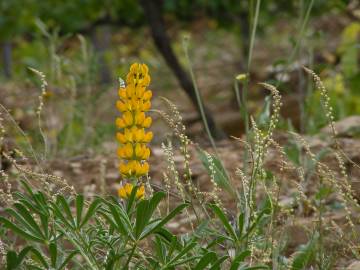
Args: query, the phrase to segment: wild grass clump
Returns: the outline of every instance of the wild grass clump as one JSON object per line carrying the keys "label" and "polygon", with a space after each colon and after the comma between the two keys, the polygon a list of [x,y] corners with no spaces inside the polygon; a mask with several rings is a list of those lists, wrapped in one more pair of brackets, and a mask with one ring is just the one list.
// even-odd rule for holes
{"label": "wild grass clump", "polygon": [[[8,152],[0,145],[1,157],[11,163],[14,169],[10,171],[0,170],[0,199],[4,207],[0,220],[0,264],[7,269],[231,269],[332,269],[340,257],[360,258],[358,251],[359,239],[356,229],[359,206],[348,180],[344,153],[337,145],[334,150],[339,168],[330,168],[311,148],[304,138],[295,133],[290,133],[299,149],[300,163],[293,162],[289,157],[285,147],[276,141],[275,131],[280,118],[280,111],[282,104],[280,92],[273,86],[265,83],[260,84],[272,95],[272,114],[266,128],[260,128],[254,119],[250,118],[251,127],[245,139],[233,138],[244,147],[239,154],[246,159],[229,170],[218,151],[202,149],[188,137],[180,114],[175,105],[167,99],[163,99],[169,111],[157,111],[169,126],[172,134],[161,145],[165,157],[166,169],[162,172],[163,186],[155,186],[150,177],[151,165],[148,161],[150,154],[149,144],[153,136],[152,132],[145,130],[151,127],[152,119],[149,115],[152,93],[148,88],[151,81],[147,65],[134,63],[131,67],[125,85],[120,86],[117,107],[122,115],[116,120],[120,179],[122,183],[117,196],[105,195],[105,160],[99,164],[101,173],[101,195],[88,198],[78,193],[62,178],[46,173],[42,168],[31,163],[20,151]],[[306,69],[313,77],[324,98],[324,107],[336,140],[336,133],[326,91],[316,74]],[[208,182],[205,187],[195,182],[192,166],[195,159],[199,159],[208,175]],[[302,243],[290,248],[288,244],[291,240],[288,228],[295,226],[304,230],[307,237]],[[345,213],[345,225],[333,220],[328,202],[333,200]],[[4,114],[0,114],[0,144],[4,143]],[[276,168],[269,168],[267,164],[270,154],[276,155]],[[186,234],[168,226],[169,221],[187,229]],[[178,167],[174,157],[179,152],[182,158],[182,166]],[[287,194],[292,200],[287,204],[281,200]],[[294,187],[290,195],[284,188]],[[306,185],[313,185],[312,191],[307,190]],[[197,157],[191,155],[196,149]],[[302,222],[307,217],[309,222]]]}

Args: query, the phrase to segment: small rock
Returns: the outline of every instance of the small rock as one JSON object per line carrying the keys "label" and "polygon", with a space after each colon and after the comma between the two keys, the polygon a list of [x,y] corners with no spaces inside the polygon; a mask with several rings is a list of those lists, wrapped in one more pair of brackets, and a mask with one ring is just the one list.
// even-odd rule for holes
{"label": "small rock", "polygon": [[[338,121],[334,123],[334,125],[339,137],[356,137],[360,135],[360,116],[350,116]],[[328,126],[321,130],[322,132],[327,134],[331,134],[332,132],[331,128]]]}
{"label": "small rock", "polygon": [[346,269],[347,270],[360,270],[360,261],[355,261],[351,263]]}
{"label": "small rock", "polygon": [[289,225],[285,230],[286,235],[287,233],[287,245],[289,250],[294,251],[301,245],[303,245],[307,243],[309,239],[309,238],[305,229],[305,227],[298,225],[294,225],[296,224],[292,225]]}

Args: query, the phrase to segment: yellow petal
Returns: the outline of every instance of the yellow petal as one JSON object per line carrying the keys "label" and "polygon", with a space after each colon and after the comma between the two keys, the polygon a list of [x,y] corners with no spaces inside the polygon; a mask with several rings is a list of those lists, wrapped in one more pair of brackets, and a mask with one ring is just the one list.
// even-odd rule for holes
{"label": "yellow petal", "polygon": [[124,148],[124,151],[127,158],[131,159],[133,155],[133,148],[132,144],[128,143],[127,143]]}
{"label": "yellow petal", "polygon": [[145,100],[150,100],[152,97],[152,91],[150,90],[148,90],[144,93],[143,98]]}
{"label": "yellow petal", "polygon": [[144,121],[142,122],[142,126],[145,128],[147,128],[151,126],[152,122],[152,118],[150,117],[146,117]]}
{"label": "yellow petal", "polygon": [[150,131],[151,132],[147,132],[144,136],[143,140],[146,144],[147,143],[151,141],[153,137],[153,133]]}
{"label": "yellow petal", "polygon": [[142,141],[144,137],[144,130],[142,129],[137,129],[133,131],[134,140],[137,142],[142,142]]}
{"label": "yellow petal", "polygon": [[128,108],[127,104],[121,101],[117,101],[116,104],[117,109],[121,112],[123,112],[127,110],[128,110]]}
{"label": "yellow petal", "polygon": [[151,107],[151,102],[149,101],[147,101],[143,103],[141,110],[144,111],[148,111]]}
{"label": "yellow petal", "polygon": [[142,64],[141,67],[141,71],[144,75],[147,74],[148,74],[148,70],[149,70],[147,65],[146,64]]}
{"label": "yellow petal", "polygon": [[126,175],[128,172],[128,167],[126,163],[120,163],[119,168],[120,173],[124,175]]}
{"label": "yellow petal", "polygon": [[148,173],[149,169],[149,164],[146,162],[145,161],[142,165],[141,170],[141,174],[144,175]]}
{"label": "yellow petal", "polygon": [[124,135],[127,143],[128,142],[132,142],[134,138],[133,134],[129,129],[125,129],[125,133]]}
{"label": "yellow petal", "polygon": [[123,198],[124,199],[128,198],[127,197],[126,192],[123,186],[118,189],[118,193],[119,197]]}
{"label": "yellow petal", "polygon": [[116,118],[116,126],[119,128],[124,128],[126,125],[123,119],[121,118]]}
{"label": "yellow petal", "polygon": [[135,147],[135,153],[136,157],[140,157],[139,158],[142,156],[143,152],[143,150],[140,144],[138,142]]}
{"label": "yellow petal", "polygon": [[141,86],[138,86],[136,89],[136,97],[138,98],[142,98],[145,92],[145,87]]}
{"label": "yellow petal", "polygon": [[139,199],[143,199],[145,194],[145,188],[142,184],[138,189],[136,194],[136,198]]}
{"label": "yellow petal", "polygon": [[131,98],[131,97],[135,96],[135,86],[133,84],[129,84],[126,88],[126,92],[127,98]]}
{"label": "yellow petal", "polygon": [[123,118],[126,125],[129,126],[133,125],[133,117],[131,112],[127,111],[126,113],[125,111]]}
{"label": "yellow petal", "polygon": [[126,88],[120,88],[118,92],[119,97],[123,98],[121,99],[126,99],[127,97],[126,92]]}
{"label": "yellow petal", "polygon": [[117,153],[118,157],[123,158],[124,156],[124,152],[122,147],[120,147],[117,149]]}
{"label": "yellow petal", "polygon": [[149,158],[150,156],[150,149],[146,147],[145,147],[143,155],[142,154],[142,159],[145,160]]}
{"label": "yellow petal", "polygon": [[143,112],[136,112],[135,115],[135,124],[138,125],[142,125],[143,121],[144,123],[145,117],[145,113]]}
{"label": "yellow petal", "polygon": [[116,134],[116,136],[117,140],[121,143],[124,144],[128,141],[127,140],[124,134],[119,132]]}
{"label": "yellow petal", "polygon": [[151,80],[149,75],[145,75],[144,79],[143,79],[142,83],[144,86],[148,86],[149,85]]}
{"label": "yellow petal", "polygon": [[138,72],[139,64],[137,63],[133,63],[130,67],[130,71],[131,73],[135,73]]}
{"label": "yellow petal", "polygon": [[128,197],[130,196],[133,188],[133,185],[129,183],[125,184],[125,190]]}

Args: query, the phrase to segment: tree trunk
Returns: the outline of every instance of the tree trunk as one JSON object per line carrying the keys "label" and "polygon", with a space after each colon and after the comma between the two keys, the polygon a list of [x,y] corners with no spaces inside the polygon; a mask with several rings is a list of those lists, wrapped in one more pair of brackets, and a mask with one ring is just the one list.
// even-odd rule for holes
{"label": "tree trunk", "polygon": [[109,26],[98,26],[93,29],[93,30],[91,34],[91,40],[98,58],[98,62],[100,74],[100,83],[103,84],[108,84],[112,82],[112,77],[108,66],[105,57],[105,51],[109,48],[110,44],[111,34],[111,30]]}
{"label": "tree trunk", "polygon": [[[145,15],[148,21],[152,36],[152,37],[157,48],[176,77],[179,83],[184,90],[195,106],[198,112],[200,113],[200,109],[198,105],[194,86],[190,77],[185,71],[183,67],[180,64],[171,46],[170,40],[166,32],[164,21],[162,15],[162,0],[140,0],[141,4],[144,10]],[[215,122],[212,116],[210,111],[204,106],[205,115],[210,131],[215,139],[221,139],[225,137],[224,132],[217,127]]]}
{"label": "tree trunk", "polygon": [[3,63],[3,65],[4,70],[3,71],[6,78],[10,79],[12,75],[12,53],[11,55],[12,47],[11,42],[7,41],[4,41],[2,44]]}

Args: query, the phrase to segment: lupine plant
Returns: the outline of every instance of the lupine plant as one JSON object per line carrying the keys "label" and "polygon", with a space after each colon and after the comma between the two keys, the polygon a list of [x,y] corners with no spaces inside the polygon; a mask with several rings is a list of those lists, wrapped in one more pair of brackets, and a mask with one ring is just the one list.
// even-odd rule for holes
{"label": "lupine plant", "polygon": [[[21,179],[21,191],[13,192],[7,172],[0,171],[5,188],[0,188],[0,200],[6,207],[0,218],[0,263],[6,270],[17,269],[137,269],[172,270],[179,269],[212,270],[293,269],[331,269],[331,262],[323,249],[326,226],[324,218],[324,202],[333,189],[337,189],[340,201],[346,210],[346,217],[353,230],[352,208],[358,209],[359,205],[352,195],[351,186],[338,184],[332,170],[317,159],[306,142],[299,135],[294,134],[314,164],[313,169],[320,180],[319,190],[313,198],[304,193],[301,186],[305,178],[305,170],[286,160],[285,150],[272,137],[279,119],[281,96],[276,88],[268,84],[261,85],[270,91],[273,98],[273,113],[265,130],[261,130],[252,118],[248,141],[237,140],[246,145],[251,164],[236,168],[236,174],[241,182],[241,188],[234,188],[230,176],[215,150],[213,155],[199,148],[198,154],[208,174],[212,190],[203,191],[193,184],[189,147],[192,143],[185,133],[185,127],[175,105],[165,99],[171,113],[158,111],[171,128],[180,146],[179,152],[183,155],[185,173],[181,176],[174,162],[174,148],[170,139],[162,145],[167,161],[167,170],[163,172],[164,185],[158,193],[153,191],[148,175],[150,168],[148,161],[150,154],[149,144],[153,136],[153,132],[145,130],[151,126],[152,120],[147,114],[151,107],[152,92],[148,89],[150,78],[148,66],[136,63],[131,66],[126,79],[126,85],[120,85],[119,96],[116,106],[121,114],[116,120],[119,164],[119,173],[122,183],[117,196],[96,196],[89,198],[77,193],[62,179],[57,176],[30,171],[5,152],[1,153],[16,169]],[[285,241],[281,223],[293,220],[293,213],[279,204],[280,185],[277,177],[265,168],[265,158],[271,145],[278,152],[282,170],[293,169],[299,173],[298,193],[293,207],[301,208],[305,205],[317,214],[318,219],[307,244],[300,246],[292,255],[284,255]],[[190,226],[187,234],[170,230],[168,223],[173,219],[183,220]],[[305,69],[314,79],[324,98],[325,110],[329,106],[326,90],[315,73]],[[227,209],[223,201],[225,192],[234,202],[234,209]],[[344,156],[339,147],[336,152],[340,167],[344,168]],[[357,235],[354,229],[352,238],[347,239],[349,246],[356,246]],[[0,116],[0,143],[5,129]],[[179,204],[169,203],[169,196],[175,197]],[[335,131],[330,109],[328,114],[331,126]],[[346,171],[342,169],[343,178],[347,178]]]}

